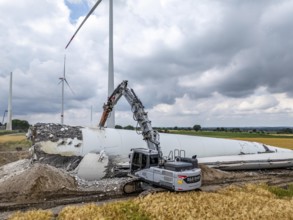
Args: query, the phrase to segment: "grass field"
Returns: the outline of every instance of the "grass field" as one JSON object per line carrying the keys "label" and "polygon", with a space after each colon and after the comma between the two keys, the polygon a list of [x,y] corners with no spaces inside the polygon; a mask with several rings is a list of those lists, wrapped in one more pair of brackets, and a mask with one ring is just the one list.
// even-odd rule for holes
{"label": "grass field", "polygon": [[[225,138],[232,139],[250,141],[263,143],[269,145],[286,148],[293,150],[293,135],[280,134],[276,135],[277,134],[263,134],[259,133],[239,132],[219,132],[201,131],[197,132],[193,131],[175,131],[174,133],[179,134],[192,135],[208,137]],[[2,131],[0,134],[0,151],[2,147],[3,149],[3,145],[9,146],[18,145],[23,145],[28,148],[31,142],[27,141],[24,133],[19,133],[7,134]]]}
{"label": "grass field", "polygon": [[197,131],[199,132],[191,131],[172,131],[172,133],[188,135],[200,136],[207,137],[224,138],[231,139],[248,141],[264,143],[265,144],[283,148],[292,149],[293,151],[293,137],[292,135],[282,134],[274,134],[260,133],[238,132],[228,132],[206,131]]}
{"label": "grass field", "polygon": [[284,134],[266,133],[240,132],[220,131],[182,131],[180,130],[176,131],[172,130],[174,131],[170,131],[170,133],[182,134],[187,135],[191,135],[208,137],[227,138],[284,138],[293,139],[293,137],[292,135]]}
{"label": "grass field", "polygon": [[247,141],[258,142],[269,145],[279,147],[290,149],[292,149],[293,151],[293,138],[232,138],[234,139]]}
{"label": "grass field", "polygon": [[26,138],[24,134],[12,134],[8,135],[4,135],[0,136],[0,143],[10,142],[13,141],[13,142],[17,141],[21,141],[26,140]]}
{"label": "grass field", "polygon": [[30,147],[31,145],[30,141],[27,140],[25,134],[23,133],[14,133],[12,134],[8,134],[0,135],[0,151],[6,151],[15,150],[17,146],[18,147],[21,147],[22,149],[26,149]]}

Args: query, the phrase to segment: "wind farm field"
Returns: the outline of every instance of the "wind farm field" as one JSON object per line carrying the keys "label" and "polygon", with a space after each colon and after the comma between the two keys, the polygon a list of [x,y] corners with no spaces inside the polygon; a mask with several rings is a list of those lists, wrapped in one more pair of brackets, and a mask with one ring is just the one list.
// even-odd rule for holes
{"label": "wind farm field", "polygon": [[274,133],[268,134],[259,133],[241,132],[228,132],[208,131],[172,131],[172,133],[188,135],[202,136],[207,137],[219,138],[223,138],[239,140],[255,142],[263,143],[269,145],[276,146],[293,150],[293,134],[278,134]]}
{"label": "wind farm field", "polygon": [[22,159],[28,158],[30,157],[29,152],[29,147],[30,149],[31,144],[26,138],[24,133],[17,133],[7,134],[7,132],[1,131],[0,132],[0,166],[12,162]]}
{"label": "wind farm field", "polygon": [[268,145],[277,146],[284,148],[291,149],[293,150],[293,137],[288,138],[278,137],[273,137],[269,138],[232,138],[232,139],[248,141],[255,142],[263,143]]}
{"label": "wind farm field", "polygon": [[[31,143],[27,141],[24,133],[0,134],[0,172],[0,219],[175,219],[179,218],[194,219],[225,219],[229,218],[246,219],[257,219],[261,218],[270,219],[292,219],[293,215],[291,211],[293,195],[293,169],[280,169],[272,170],[227,172],[201,166],[203,177],[203,184],[200,191],[184,193],[178,193],[168,192],[136,194],[131,196],[124,196],[119,190],[118,179],[104,180],[98,184],[86,185],[80,184],[67,173],[61,172],[55,168],[48,165],[38,164],[31,165],[28,159],[30,158],[29,149]],[[229,132],[192,132],[188,135],[194,135],[225,138],[260,142],[265,144],[293,149],[293,137],[288,135],[239,133]],[[9,176],[10,162],[14,162],[20,175]],[[7,181],[9,177],[11,181]]]}

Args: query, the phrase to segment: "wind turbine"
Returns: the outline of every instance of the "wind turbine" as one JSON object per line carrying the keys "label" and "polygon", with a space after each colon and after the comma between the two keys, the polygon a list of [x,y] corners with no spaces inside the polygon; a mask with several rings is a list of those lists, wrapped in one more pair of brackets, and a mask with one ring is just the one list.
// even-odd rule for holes
{"label": "wind turbine", "polygon": [[2,126],[4,123],[5,116],[8,111],[9,110],[5,110],[3,115],[2,122]]}
{"label": "wind turbine", "polygon": [[[113,0],[109,0],[109,54],[108,73],[108,95],[109,97],[112,93],[114,89],[114,70],[113,51]],[[83,25],[91,14],[93,13],[96,8],[100,3],[103,0],[98,0],[86,16],[80,25],[75,32],[66,46],[65,49],[67,49],[73,39]],[[107,127],[110,128],[114,128],[115,126],[115,112],[113,109],[112,113],[107,121]]]}
{"label": "wind turbine", "polygon": [[63,77],[58,78],[60,79],[60,82],[58,84],[62,83],[62,95],[61,110],[61,123],[63,126],[64,120],[64,82],[65,82],[71,91],[73,93],[74,93],[69,84],[67,81],[66,76],[65,78],[66,62],[66,55],[64,55],[64,64]]}
{"label": "wind turbine", "polygon": [[10,76],[10,81],[9,92],[8,107],[8,119],[7,121],[6,130],[12,130],[12,77],[13,75],[11,71]]}

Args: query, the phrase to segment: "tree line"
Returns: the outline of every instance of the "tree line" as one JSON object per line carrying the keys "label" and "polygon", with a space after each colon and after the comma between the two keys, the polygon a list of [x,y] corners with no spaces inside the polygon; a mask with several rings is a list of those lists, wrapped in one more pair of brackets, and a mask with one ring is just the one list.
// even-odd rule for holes
{"label": "tree line", "polygon": [[[12,128],[13,130],[17,130],[22,132],[26,132],[28,129],[30,125],[28,121],[24,120],[14,119],[12,121]],[[5,129],[7,124],[7,123],[2,124],[0,121],[0,127],[4,127],[2,128]]]}

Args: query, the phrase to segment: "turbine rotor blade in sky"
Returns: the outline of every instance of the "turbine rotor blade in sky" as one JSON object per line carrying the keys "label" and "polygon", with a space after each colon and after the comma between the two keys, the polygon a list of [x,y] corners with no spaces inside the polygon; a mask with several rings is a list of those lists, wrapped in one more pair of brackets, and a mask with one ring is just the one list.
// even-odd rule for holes
{"label": "turbine rotor blade in sky", "polygon": [[[108,73],[108,95],[109,95],[113,92],[114,88],[114,70],[113,51],[113,0],[109,0],[109,54]],[[74,38],[75,36],[86,21],[88,18],[94,11],[100,3],[103,0],[98,0],[96,3],[89,12],[77,29],[66,46],[65,49],[66,50]],[[113,110],[111,115],[107,123],[107,127],[110,128],[114,128],[115,124],[115,119],[114,114],[115,116],[115,111]]]}
{"label": "turbine rotor blade in sky", "polygon": [[73,94],[75,94],[73,90],[71,88],[69,84],[66,79],[65,77],[64,80],[67,85]]}
{"label": "turbine rotor blade in sky", "polygon": [[83,25],[86,21],[88,18],[93,12],[102,0],[98,0],[96,3],[89,12],[80,25],[76,31],[73,35],[68,43],[65,48],[66,50],[67,48],[70,44],[73,39]]}

